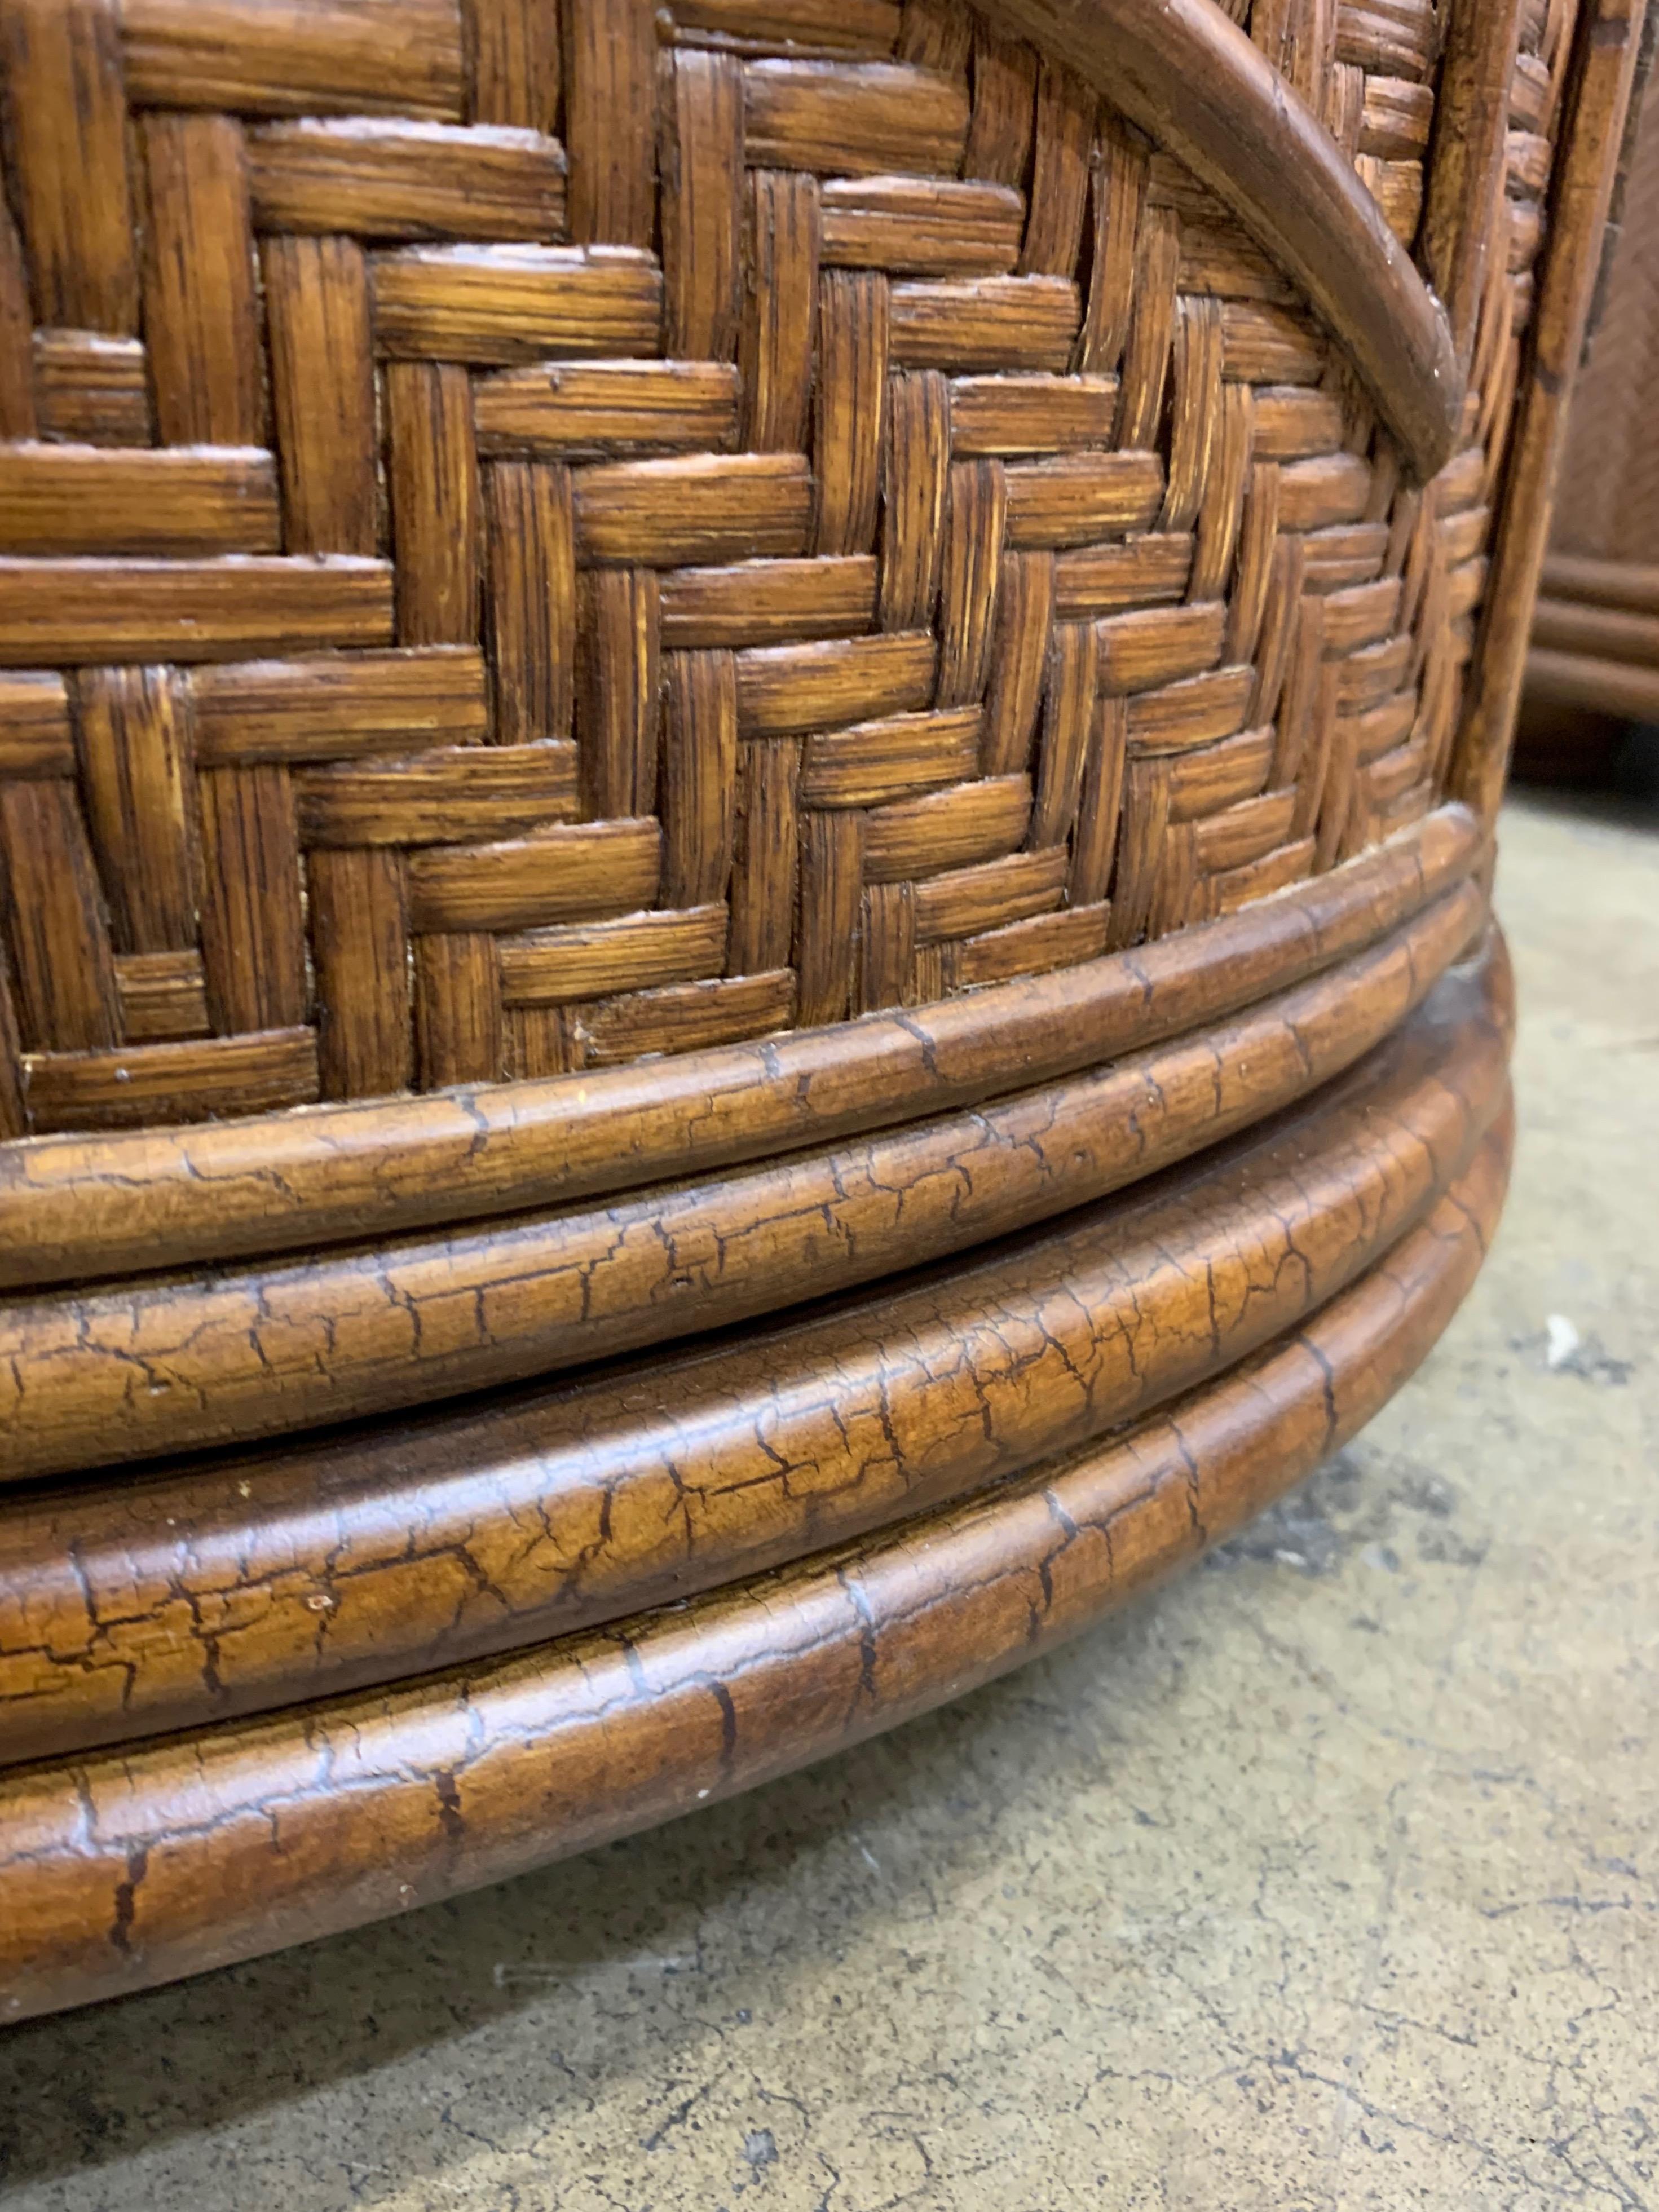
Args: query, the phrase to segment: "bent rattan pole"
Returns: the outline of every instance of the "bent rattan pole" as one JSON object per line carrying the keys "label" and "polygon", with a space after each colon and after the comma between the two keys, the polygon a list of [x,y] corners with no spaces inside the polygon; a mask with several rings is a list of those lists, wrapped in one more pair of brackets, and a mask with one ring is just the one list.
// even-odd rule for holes
{"label": "bent rattan pole", "polygon": [[1261,1119],[1338,1073],[1407,1015],[1482,926],[1483,900],[1467,882],[1368,951],[1205,1034],[960,1114],[615,1204],[254,1267],[0,1301],[0,1359],[8,1453],[0,1483],[210,1444],[232,1444],[520,1380],[839,1292],[1101,1197]]}
{"label": "bent rattan pole", "polygon": [[386,1694],[366,1693],[133,1750],[18,1770],[0,1786],[0,2016],[14,2019],[149,1985],[404,1910],[629,1832],[827,1755],[938,1705],[1039,1653],[1227,1534],[1353,1434],[1409,1376],[1445,1326],[1478,1270],[1504,1195],[1511,1129],[1506,1114],[1457,1183],[1390,1255],[1289,1339],[1119,1442],[1038,1471],[994,1495],[666,1613]]}
{"label": "bent rattan pole", "polygon": [[1413,471],[1429,478],[1450,459],[1458,438],[1466,381],[1446,314],[1320,121],[1215,0],[980,0],[988,17],[1020,31],[1060,58],[1188,163],[1303,288],[1348,351]]}
{"label": "bent rattan pole", "polygon": [[1504,1082],[1510,1013],[1508,971],[1499,949],[1478,970],[1449,975],[1406,1026],[1343,1080],[1255,1135],[1156,1180],[1150,1188],[907,1285],[696,1352],[501,1404],[391,1424],[297,1451],[0,1504],[0,1585],[28,1596],[0,1620],[0,1757],[179,1725],[520,1644],[704,1588],[1004,1478],[1042,1455],[1072,1448],[1233,1362],[1329,1296],[1397,1237],[1460,1170],[1497,1109]]}
{"label": "bent rattan pole", "polygon": [[876,1014],[854,1024],[582,1075],[174,1129],[44,1139],[0,1149],[0,1285],[12,1288],[383,1236],[427,1224],[519,1211],[716,1169],[975,1102],[1076,1071],[1224,1018],[1372,943],[1468,875],[1481,844],[1464,810],[1440,808],[1379,849],[1216,922],[1055,975],[1030,976],[928,1006]]}

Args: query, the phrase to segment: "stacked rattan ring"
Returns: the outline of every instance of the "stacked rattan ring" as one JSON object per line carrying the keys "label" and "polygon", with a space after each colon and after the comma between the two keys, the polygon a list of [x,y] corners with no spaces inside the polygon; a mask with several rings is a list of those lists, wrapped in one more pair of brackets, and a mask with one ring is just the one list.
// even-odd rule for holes
{"label": "stacked rattan ring", "polygon": [[1558,438],[1636,53],[1630,0],[1310,6],[1056,0],[0,0],[7,192],[0,216],[0,2011],[12,2016],[143,1984],[423,1900],[658,1818],[878,1729],[1017,1661],[1218,1537],[1351,1432],[1411,1370],[1474,1276],[1508,1165],[1507,975],[1486,915],[1491,839]]}

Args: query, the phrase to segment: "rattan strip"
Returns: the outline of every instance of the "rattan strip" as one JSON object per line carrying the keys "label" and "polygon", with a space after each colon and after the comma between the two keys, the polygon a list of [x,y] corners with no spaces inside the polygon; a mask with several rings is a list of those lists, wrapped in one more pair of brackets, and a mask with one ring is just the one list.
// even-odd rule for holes
{"label": "rattan strip", "polygon": [[1562,466],[1552,541],[1557,550],[1612,562],[1650,563],[1659,545],[1659,457],[1651,434],[1650,405],[1659,322],[1659,270],[1651,243],[1659,234],[1659,106],[1650,77],[1624,181],[1622,215],[1605,274],[1606,304],[1577,386]]}
{"label": "rattan strip", "polygon": [[[1350,373],[1283,276],[1188,174],[1059,69],[944,0],[830,12],[793,0],[684,7],[665,40],[644,0],[471,0],[461,20],[438,4],[312,11],[285,29],[246,0],[6,0],[0,44],[18,231],[0,223],[0,1137],[143,1125],[602,1067],[902,1006],[1085,961],[1267,896],[1423,817],[1444,787],[1539,237],[1571,10],[1523,10],[1504,202],[1476,326],[1464,450],[1430,485],[1408,489]],[[1354,159],[1401,240],[1415,235],[1435,94],[1434,10],[1262,8],[1249,33]]]}
{"label": "rattan strip", "polygon": [[268,1717],[20,1769],[0,1785],[0,1814],[19,1911],[0,1938],[10,2018],[118,1993],[356,1924],[594,1845],[854,1743],[1021,1662],[1221,1539],[1356,1431],[1411,1374],[1472,1283],[1501,1211],[1514,1127],[1506,1097],[1463,1171],[1376,1266],[1259,1357],[1115,1440],[1093,1440],[1010,1483],[787,1569],[599,1631],[386,1690],[361,1691]]}

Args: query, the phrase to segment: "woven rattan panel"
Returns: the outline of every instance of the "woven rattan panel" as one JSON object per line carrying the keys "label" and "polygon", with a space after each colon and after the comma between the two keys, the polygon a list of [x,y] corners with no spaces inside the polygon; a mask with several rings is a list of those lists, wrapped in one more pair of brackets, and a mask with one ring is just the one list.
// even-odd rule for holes
{"label": "woven rattan panel", "polygon": [[1659,388],[1659,89],[1650,72],[1624,180],[1622,220],[1607,235],[1604,310],[1576,389],[1557,498],[1552,542],[1555,550],[1619,562],[1659,564],[1659,442],[1653,435],[1654,404]]}
{"label": "woven rattan panel", "polygon": [[[1525,18],[1512,100],[1507,251],[1490,257],[1461,454],[1426,489],[1407,487],[1345,362],[1275,267],[1192,178],[1060,70],[937,0],[692,0],[669,18],[641,0],[355,0],[279,10],[236,0],[8,0],[3,23],[9,203],[0,225],[0,828],[7,970],[0,993],[0,1135],[161,1121],[578,1069],[837,1019],[1073,963],[1225,912],[1355,854],[1434,803],[1452,746],[1540,230],[1571,11],[1539,7]],[[1437,36],[1428,5],[1256,3],[1250,33],[1339,139],[1406,242],[1419,224]]]}

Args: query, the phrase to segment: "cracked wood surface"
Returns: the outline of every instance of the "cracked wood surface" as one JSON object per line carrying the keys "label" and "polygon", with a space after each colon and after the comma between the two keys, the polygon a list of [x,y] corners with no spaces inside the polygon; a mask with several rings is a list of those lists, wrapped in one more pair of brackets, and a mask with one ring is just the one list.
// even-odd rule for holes
{"label": "cracked wood surface", "polygon": [[[1293,1114],[1135,1193],[913,1283],[704,1350],[550,1390],[224,1464],[15,1498],[1,1512],[0,1756],[15,1759],[186,1725],[522,1645],[750,1574],[1003,1479],[1047,1455],[1072,1449],[1231,1365],[1327,1300],[1400,1237],[1463,1167],[1503,1096],[1511,1018],[1507,961],[1498,939],[1481,963],[1444,977],[1421,1009],[1343,1079]],[[1411,995],[1410,962],[1396,949],[1394,992]],[[1468,921],[1451,914],[1441,945],[1459,944]]]}
{"label": "cracked wood surface", "polygon": [[[0,2018],[133,1987],[332,1929],[489,1879],[681,1811],[880,1729],[1041,1649],[1244,1518],[1371,1413],[1448,1319],[1478,1264],[1507,1171],[1507,983],[1500,951],[1479,980],[1453,979],[1431,1006],[1319,1100],[1221,1156],[1042,1236],[940,1269],[930,1279],[848,1301],[770,1333],[506,1402],[453,1409],[398,1430],[0,1501],[0,1524],[46,1548],[19,1553],[20,1709],[44,1693],[56,1729],[34,1745],[216,1719],[193,1733],[0,1776]],[[1213,1040],[1196,1034],[1376,946],[1364,956],[1409,1003],[1413,959],[1381,944],[1390,929],[1428,938],[1474,895],[1455,888],[1480,857],[1476,817],[1443,808],[1393,848],[1207,930],[925,1010],[683,1060],[541,1081],[566,1036],[556,1014],[528,1020],[514,1005],[513,1047],[463,1060],[436,1054],[422,1079],[508,1072],[538,1079],[441,1097],[260,1117],[237,1126],[65,1140],[21,1137],[0,1154],[0,1284],[141,1277],[129,1304],[158,1288],[155,1271],[380,1239],[640,1189],[809,1149],[930,1114],[1016,1127],[1034,1087],[1194,1032],[1170,1058],[1196,1081]],[[1536,193],[1483,287],[1465,447],[1420,507],[1346,442],[1311,469],[1271,464],[1282,514],[1253,511],[1249,547],[1288,533],[1282,592],[1304,611],[1276,732],[1274,775],[1313,720],[1330,728],[1343,659],[1393,671],[1370,585],[1335,589],[1343,562],[1391,560],[1405,592],[1435,610],[1411,696],[1425,743],[1404,743],[1401,692],[1383,698],[1375,738],[1388,762],[1362,805],[1356,754],[1310,750],[1291,806],[1305,834],[1271,856],[1281,869],[1325,868],[1450,785],[1489,823],[1496,807],[1564,395],[1577,356],[1641,0],[1595,0],[1569,80],[1528,51],[1533,92],[1566,93],[1571,153],[1550,207],[1537,331],[1524,347],[1531,253],[1545,214]],[[1157,103],[1168,79],[1187,148],[1226,200],[1252,206],[1426,466],[1452,413],[1443,372],[1450,331],[1379,230],[1371,271],[1377,298],[1360,300],[1352,283],[1355,216],[1370,222],[1322,143],[1307,143],[1299,99],[1237,52],[1220,12],[1189,0],[1170,10],[1109,0],[1117,50],[1072,0],[1006,0],[1060,55],[1109,76],[1116,97]],[[310,1049],[304,922],[336,981],[404,973],[390,945],[404,892],[449,950],[430,963],[429,995],[466,1011],[474,953],[509,907],[516,927],[522,878],[477,884],[446,860],[309,859],[301,894],[284,766],[207,762],[219,906],[233,915],[280,878],[276,933],[239,939],[285,959],[234,958],[228,939],[204,957],[229,1039],[271,1038],[275,1088],[244,1098],[311,1096],[283,1055]],[[20,915],[59,883],[90,961],[52,1036],[55,988],[72,980],[71,932],[31,938],[27,1013],[46,1042],[32,1080],[40,1114],[32,1125],[12,1097],[12,1127],[50,1127],[54,1082],[125,1080],[108,1037],[198,1020],[165,996],[182,988],[141,948],[121,952],[119,976],[76,811],[75,763],[25,731],[7,854]],[[1148,210],[1124,355],[1125,416],[1147,442],[1160,437],[1166,357],[1194,395],[1226,382],[1226,323],[1179,262],[1187,220],[1160,203]],[[599,576],[606,637],[621,647],[638,632],[638,697],[652,696],[656,574],[639,536],[647,477],[602,466],[577,515]],[[920,825],[946,818],[933,797],[870,829],[869,977],[837,1005],[875,1006],[902,969],[912,995],[943,988],[906,904]],[[30,251],[57,284],[63,321],[82,246],[128,237],[122,210],[59,190],[47,134],[31,125]],[[1159,537],[1192,520],[1200,463],[1235,500],[1253,422],[1273,435],[1278,404],[1266,386],[1212,410],[1222,430],[1173,446]],[[1174,678],[1160,704],[1115,712],[1148,746],[1133,794],[1147,823],[1170,805],[1160,717],[1190,715],[1192,741],[1212,738],[1237,705],[1237,670]],[[1056,832],[1059,786],[1073,772],[1082,723],[1069,709],[1111,646],[1111,619],[1084,625],[1054,660],[1042,777],[1053,789],[1027,789],[1044,838]],[[1059,471],[1034,477],[1022,460],[951,465],[965,540],[969,526],[1007,530],[1024,558],[1032,497],[1097,489]],[[648,802],[647,717],[611,716],[582,766],[637,864],[634,809]],[[1181,870],[1197,864],[1178,838],[1155,884],[1124,842],[1112,944],[1210,912]],[[859,1220],[866,1259],[886,1236],[884,1266],[941,1249],[898,1236],[910,1194],[872,1183],[868,1203],[894,1213]],[[808,465],[783,436],[778,458],[740,455],[732,482],[770,485],[798,523]],[[1043,80],[1039,173],[1054,159],[1081,220],[1079,150]],[[763,985],[756,1021],[777,1016],[782,952],[744,936],[744,990]],[[803,150],[765,103],[784,70],[763,63],[755,143],[769,162]],[[850,860],[852,834],[817,825],[818,876],[840,895],[860,882]],[[744,743],[766,741],[769,782],[792,804],[799,744],[769,722]],[[315,512],[336,506],[351,530],[377,526],[328,471],[311,468]],[[172,709],[145,705],[112,671],[107,690],[165,752]],[[611,215],[650,229],[651,177],[613,178]],[[671,927],[700,944],[710,928],[708,887],[680,887]],[[84,117],[112,175],[124,160],[121,101]],[[1449,184],[1429,223],[1448,214],[1460,248],[1489,243],[1477,190],[1460,222]],[[395,372],[438,423],[458,374]],[[514,990],[532,985],[568,939],[508,950]],[[1060,1124],[1011,1139],[1006,1166],[1035,1177]],[[1006,836],[1018,776],[968,788]],[[1114,1425],[1191,1388],[1195,1396],[1130,1437],[1103,1441]],[[819,780],[871,772],[860,744],[813,760]],[[252,1402],[279,1396],[252,1338],[240,1373]],[[592,146],[572,175],[572,198],[595,236]],[[275,251],[276,295],[323,247]],[[981,611],[970,561],[949,601],[969,628]],[[50,211],[86,207],[86,236],[52,241]],[[812,183],[762,192],[762,210],[817,204]],[[635,10],[638,86],[653,76],[648,17]],[[1486,594],[1486,522],[1500,488],[1504,501]],[[318,1701],[239,1719],[232,1709],[301,1695]],[[753,1273],[714,1317],[730,1322],[763,1279]],[[189,1490],[188,1558],[167,1510]],[[805,910],[792,876],[774,903],[784,921]],[[107,1515],[75,1534],[29,1516]],[[1506,465],[1504,422],[1520,380],[1520,431]],[[362,1371],[386,1378],[396,1361],[379,1340]],[[440,1664],[452,1671],[387,1691],[386,1679]],[[1458,116],[1455,70],[1433,163]],[[39,602],[54,587],[42,561],[26,577]],[[371,383],[358,459],[375,445]],[[1459,671],[1472,653],[1474,696],[1462,708]],[[327,1411],[349,1409],[349,1364]],[[80,1433],[104,1449],[107,1413]],[[393,1023],[400,1083],[410,1039]],[[1254,836],[1258,815],[1213,834]],[[643,1606],[679,1601],[659,1613],[623,1620]],[[788,411],[788,393],[767,398],[770,415]]]}
{"label": "cracked wood surface", "polygon": [[859,1741],[1021,1663],[1223,1538],[1351,1436],[1406,1380],[1446,1324],[1479,1268],[1505,1190],[1512,1128],[1506,1107],[1455,1183],[1388,1255],[1293,1334],[1123,1438],[1030,1473],[988,1498],[670,1611],[389,1693],[350,1696],[139,1749],[20,1770],[0,1783],[0,2012],[12,2019],[167,1980],[411,1907],[629,1832]]}
{"label": "cracked wood surface", "polygon": [[1228,1016],[1372,943],[1466,876],[1480,858],[1484,835],[1467,810],[1442,807],[1381,848],[1220,921],[1055,974],[1031,976],[915,1010],[888,1010],[846,1024],[591,1073],[170,1129],[38,1139],[0,1147],[0,1287],[21,1288],[337,1243],[544,1206],[750,1161],[924,1115],[951,1110],[1078,1071]]}
{"label": "cracked wood surface", "polygon": [[1262,1119],[1343,1070],[1407,1016],[1480,927],[1484,903],[1467,881],[1370,951],[1201,1036],[981,1107],[687,1188],[654,1191],[623,1203],[226,1273],[0,1302],[0,1428],[9,1444],[3,1479],[67,1473],[191,1447],[244,1442],[521,1380],[841,1291],[1094,1200]]}

